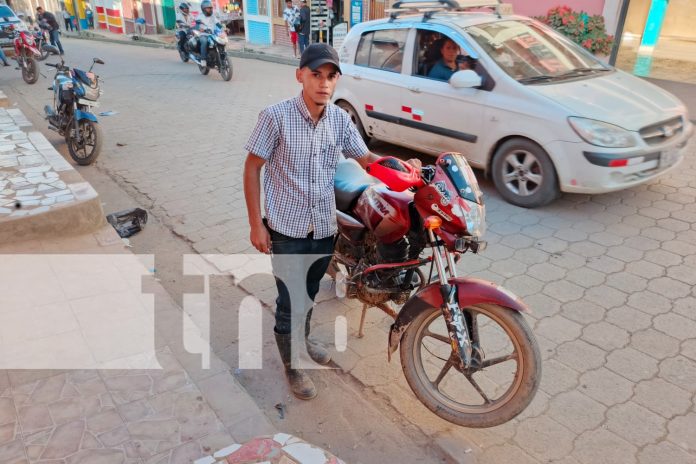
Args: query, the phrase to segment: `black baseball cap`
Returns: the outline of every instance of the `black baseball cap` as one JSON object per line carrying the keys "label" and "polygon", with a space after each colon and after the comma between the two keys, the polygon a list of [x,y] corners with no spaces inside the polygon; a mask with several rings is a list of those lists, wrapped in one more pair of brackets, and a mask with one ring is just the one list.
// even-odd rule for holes
{"label": "black baseball cap", "polygon": [[308,67],[312,70],[315,70],[324,64],[329,63],[334,65],[337,69],[339,73],[341,73],[339,57],[335,49],[327,44],[323,43],[316,43],[308,46],[302,54],[299,67],[301,68]]}

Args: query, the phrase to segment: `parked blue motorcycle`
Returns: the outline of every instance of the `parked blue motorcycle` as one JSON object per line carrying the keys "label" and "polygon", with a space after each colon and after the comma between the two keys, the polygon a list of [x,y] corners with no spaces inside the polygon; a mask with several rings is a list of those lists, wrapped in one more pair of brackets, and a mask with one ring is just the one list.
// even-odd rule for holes
{"label": "parked blue motorcycle", "polygon": [[[61,63],[46,63],[47,66],[56,68],[53,84],[49,89],[53,91],[54,97],[53,107],[46,105],[44,109],[49,125],[49,129],[54,130],[65,137],[71,158],[79,165],[90,165],[96,160],[100,153],[102,145],[102,133],[96,117],[91,109],[98,106],[98,99],[102,92],[100,86],[100,78],[91,71],[95,64],[105,64],[100,58],[93,58],[93,63],[87,72],[66,66],[61,56]],[[60,55],[57,47],[50,45],[44,45],[44,49],[54,55]]]}

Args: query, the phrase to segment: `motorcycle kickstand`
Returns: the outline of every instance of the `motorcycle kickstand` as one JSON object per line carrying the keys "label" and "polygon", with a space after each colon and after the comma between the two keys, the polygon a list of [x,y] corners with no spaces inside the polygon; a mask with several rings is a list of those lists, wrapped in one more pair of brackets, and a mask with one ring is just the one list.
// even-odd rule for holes
{"label": "motorcycle kickstand", "polygon": [[368,309],[370,305],[364,304],[363,305],[360,322],[357,338],[363,338],[364,336],[364,326],[367,309]]}

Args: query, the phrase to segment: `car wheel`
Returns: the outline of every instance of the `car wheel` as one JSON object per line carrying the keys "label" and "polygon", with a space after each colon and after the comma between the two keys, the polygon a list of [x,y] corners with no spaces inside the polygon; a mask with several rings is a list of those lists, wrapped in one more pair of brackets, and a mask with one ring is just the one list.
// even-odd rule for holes
{"label": "car wheel", "polygon": [[492,178],[497,189],[503,198],[510,203],[525,208],[534,208],[548,204],[555,200],[560,194],[557,175],[554,166],[547,153],[538,145],[530,140],[517,138],[509,140],[502,144],[495,153],[492,164]]}
{"label": "car wheel", "polygon": [[368,137],[363,126],[359,116],[356,110],[348,103],[344,101],[340,101],[336,104],[338,106],[348,113],[352,121],[355,125],[360,135],[366,143],[369,141],[370,137]]}

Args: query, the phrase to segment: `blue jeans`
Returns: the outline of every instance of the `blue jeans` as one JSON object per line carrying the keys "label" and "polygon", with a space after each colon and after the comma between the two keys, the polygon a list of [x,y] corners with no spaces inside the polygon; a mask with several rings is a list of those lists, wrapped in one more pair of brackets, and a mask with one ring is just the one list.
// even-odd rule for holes
{"label": "blue jeans", "polygon": [[208,50],[209,40],[208,34],[201,34],[199,38],[200,46],[200,53],[201,61],[207,60],[207,54]]}
{"label": "blue jeans", "polygon": [[60,41],[60,35],[58,30],[51,30],[50,32],[49,30],[50,41],[51,45],[57,46],[59,50],[61,55],[65,53],[64,52],[62,45]]}
{"label": "blue jeans", "polygon": [[8,64],[6,56],[3,51],[1,47],[0,48],[0,59],[3,63]]}
{"label": "blue jeans", "polygon": [[[276,301],[275,326],[276,333],[283,334],[290,334],[292,328],[290,294],[283,280],[283,276],[297,276],[297,271],[305,268],[306,263],[303,255],[322,255],[325,256],[313,262],[309,267],[305,280],[307,296],[313,301],[319,289],[321,280],[326,272],[330,262],[334,246],[334,236],[315,240],[311,233],[305,238],[294,238],[286,236],[269,228],[271,237],[273,254],[272,263],[278,294]],[[309,301],[309,308],[297,308],[295,314],[302,313],[312,307]],[[295,321],[299,325],[304,328],[304,321]],[[302,291],[297,289],[291,289],[295,291]]]}
{"label": "blue jeans", "polygon": [[298,39],[300,50],[300,54],[302,54],[309,44],[309,35],[298,33]]}

